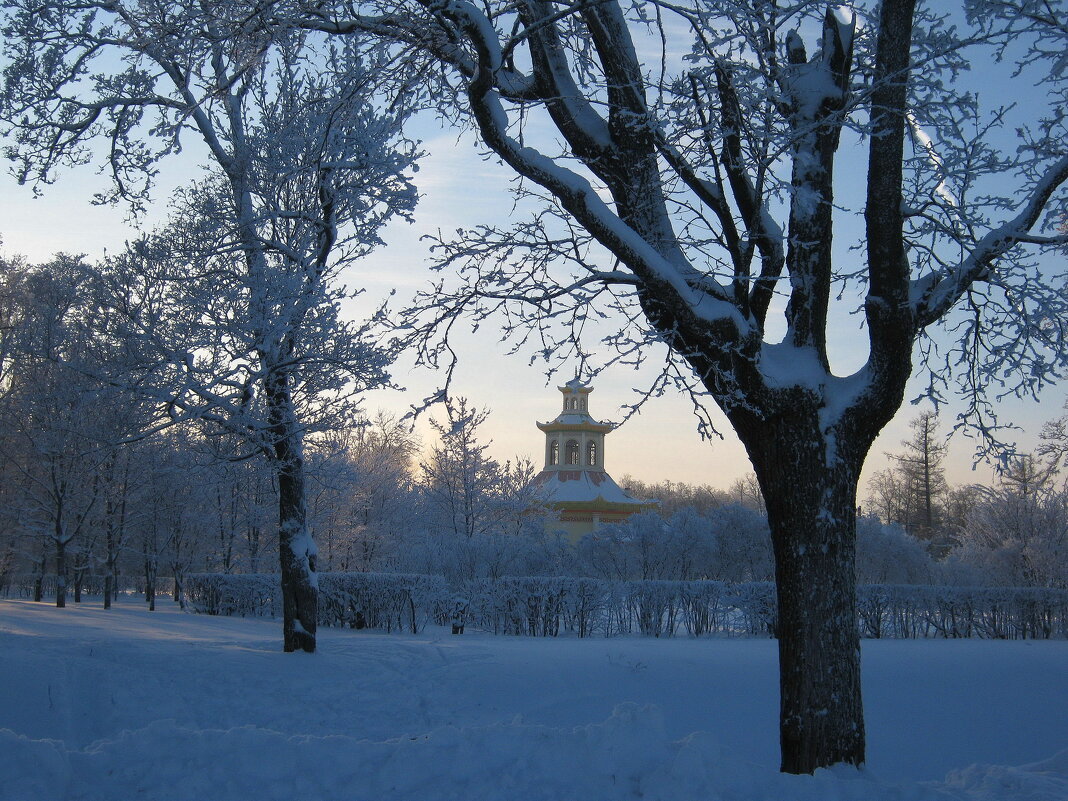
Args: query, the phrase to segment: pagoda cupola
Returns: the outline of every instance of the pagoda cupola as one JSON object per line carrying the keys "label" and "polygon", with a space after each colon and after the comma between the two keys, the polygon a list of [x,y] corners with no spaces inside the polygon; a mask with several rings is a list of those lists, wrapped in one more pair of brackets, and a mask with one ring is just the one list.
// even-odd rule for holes
{"label": "pagoda cupola", "polygon": [[563,401],[562,409],[555,419],[546,423],[536,423],[545,436],[545,467],[533,480],[544,491],[551,506],[557,510],[557,518],[546,523],[549,531],[563,531],[575,542],[594,531],[603,523],[619,522],[636,513],[655,509],[658,503],[634,498],[616,484],[605,468],[605,436],[616,428],[615,424],[597,421],[589,414],[588,401],[593,388],[576,378],[559,388]]}
{"label": "pagoda cupola", "polygon": [[615,428],[614,424],[600,422],[591,417],[588,410],[588,398],[593,388],[576,378],[558,389],[562,394],[563,404],[560,414],[549,423],[537,423],[538,428],[546,434],[545,471],[570,470],[593,470],[602,471],[604,467],[604,436]]}

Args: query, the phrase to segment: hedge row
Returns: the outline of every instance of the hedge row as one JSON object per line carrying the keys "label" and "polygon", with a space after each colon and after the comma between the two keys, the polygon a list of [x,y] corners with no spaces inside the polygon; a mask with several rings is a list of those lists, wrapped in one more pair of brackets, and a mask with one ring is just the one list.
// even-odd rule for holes
{"label": "hedge row", "polygon": [[[609,582],[585,578],[553,577],[511,577],[478,580],[451,588],[441,576],[367,573],[320,573],[319,625],[417,632],[428,623],[461,623],[495,633],[528,636],[611,636],[636,633],[651,636],[773,636],[775,629],[775,589],[771,582],[732,584],[716,581],[645,581]],[[1051,589],[951,587],[908,585],[866,585],[858,588],[858,626],[862,636],[874,638],[970,637],[1015,639],[1068,637],[1068,591]],[[186,597],[195,611],[212,615],[280,616],[279,576],[273,574],[243,575],[196,574],[186,577]]]}
{"label": "hedge row", "polygon": [[[373,628],[387,631],[402,630],[418,633],[430,620],[441,621],[453,596],[443,577],[411,574],[349,573],[319,573],[318,624],[324,626],[346,626],[354,628]],[[186,577],[185,590],[187,603],[197,612],[215,615],[256,616],[278,617],[281,613],[280,578],[278,574],[191,574]]]}
{"label": "hedge row", "polygon": [[[0,597],[13,598],[32,598],[38,577],[32,574],[20,573],[4,575],[0,581]],[[116,576],[115,591],[116,595],[143,595],[146,590],[146,581],[143,575],[136,574]],[[92,596],[101,596],[104,592],[105,576],[100,573],[87,573],[80,578],[82,593]],[[46,574],[40,577],[43,598],[55,598],[57,576],[53,574]],[[174,594],[174,579],[169,577],[159,577],[156,581],[156,594]],[[69,598],[73,596],[75,588],[74,579],[70,578],[66,590]]]}

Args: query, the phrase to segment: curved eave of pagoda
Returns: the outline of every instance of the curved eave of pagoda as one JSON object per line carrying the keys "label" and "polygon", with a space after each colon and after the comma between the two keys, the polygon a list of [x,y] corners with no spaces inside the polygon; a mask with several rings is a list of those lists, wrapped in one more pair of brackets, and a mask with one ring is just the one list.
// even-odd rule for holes
{"label": "curved eave of pagoda", "polygon": [[546,423],[537,422],[536,425],[542,431],[548,433],[568,431],[596,433],[609,433],[615,428],[615,424],[605,423],[568,423],[553,421]]}
{"label": "curved eave of pagoda", "polygon": [[638,511],[651,511],[659,508],[659,501],[641,501],[636,499],[631,502],[607,501],[599,496],[593,500],[583,501],[550,501],[549,505],[559,510],[566,511],[585,511],[610,513],[615,512],[623,512],[632,513]]}

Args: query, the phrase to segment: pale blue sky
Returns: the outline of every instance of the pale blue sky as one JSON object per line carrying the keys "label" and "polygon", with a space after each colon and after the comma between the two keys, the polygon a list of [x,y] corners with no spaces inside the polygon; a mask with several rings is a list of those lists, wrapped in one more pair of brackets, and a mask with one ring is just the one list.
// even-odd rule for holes
{"label": "pale blue sky", "polygon": [[[512,206],[508,171],[479,156],[471,138],[432,132],[424,137],[429,154],[416,177],[422,196],[415,224],[396,223],[386,231],[387,246],[345,277],[347,285],[367,287],[366,302],[355,305],[355,314],[395,288],[403,299],[429,279],[423,234],[486,222],[502,221]],[[606,466],[617,479],[628,473],[648,482],[667,479],[724,487],[751,470],[743,450],[722,416],[716,414],[724,440],[700,441],[688,399],[668,396],[650,400],[642,413],[610,436],[606,445]],[[103,184],[92,168],[66,173],[38,199],[5,174],[0,180],[0,205],[5,210],[0,228],[4,252],[42,261],[58,250],[98,257],[106,250],[117,251],[132,232],[123,209],[90,206],[89,199]],[[453,391],[493,410],[484,432],[493,442],[492,452],[502,460],[522,454],[541,464],[543,437],[533,423],[554,418],[560,405],[556,387],[571,376],[559,376],[546,386],[543,364],[528,365],[526,357],[506,356],[507,347],[496,341],[494,325],[487,325],[475,336],[461,336],[458,349],[462,358]],[[653,374],[617,368],[598,378],[590,410],[601,419],[620,420],[620,405],[635,401],[634,387],[647,386]],[[375,392],[367,400],[369,412],[381,408],[401,413],[431,392],[442,377],[398,363],[394,378],[408,389],[407,393]],[[1060,413],[1064,391],[1047,392],[1041,404],[1017,399],[1002,405],[1003,415],[1025,429],[1020,445],[1032,448],[1042,423]],[[906,404],[873,448],[866,474],[885,466],[884,452],[896,450],[909,433],[907,423],[920,409]],[[972,444],[958,436],[952,443],[948,467],[950,483],[990,482],[992,475],[987,467],[971,471]],[[840,371],[856,369],[864,355],[851,345],[866,342],[852,317],[839,322],[837,355]],[[146,223],[161,221],[169,187],[190,177],[189,162],[164,168],[157,202]]]}

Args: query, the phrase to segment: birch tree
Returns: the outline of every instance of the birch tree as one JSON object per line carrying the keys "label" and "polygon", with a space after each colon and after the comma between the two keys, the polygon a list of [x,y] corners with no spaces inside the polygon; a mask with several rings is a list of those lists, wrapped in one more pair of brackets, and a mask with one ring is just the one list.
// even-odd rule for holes
{"label": "birch tree", "polygon": [[[443,78],[438,90],[520,180],[520,190],[543,196],[546,206],[510,229],[486,225],[438,243],[441,264],[461,280],[437,282],[405,324],[428,362],[449,358],[441,337],[460,320],[498,314],[502,331],[549,359],[590,354],[581,332],[611,313],[606,345],[624,362],[639,362],[650,345],[666,345],[668,360],[658,390],[673,383],[717,404],[745,446],[767,505],[776,563],[781,684],[780,733],[783,771],[806,772],[838,762],[860,764],[865,758],[854,575],[857,480],[873,439],[899,409],[917,358],[933,368],[927,390],[940,401],[957,383],[969,402],[966,415],[992,433],[990,384],[1027,395],[1047,383],[1066,360],[1063,288],[1032,254],[1064,248],[1068,154],[1065,143],[1064,7],[1062,2],[965,2],[967,24],[957,25],[910,0],[858,2],[853,10],[812,2],[681,2],[673,3],[417,0],[304,8],[296,24],[341,35],[371,30],[421,54]],[[1011,76],[1018,53],[1025,76],[1041,87],[1028,109],[984,108],[969,81],[969,58]],[[844,311],[855,311],[868,349],[862,366],[834,373],[830,347]],[[953,338],[929,338],[944,320]]]}
{"label": "birch tree", "polygon": [[337,312],[344,293],[336,283],[337,271],[380,243],[376,232],[392,215],[410,213],[416,194],[403,174],[415,157],[414,149],[398,137],[405,104],[382,110],[369,102],[372,76],[387,74],[352,39],[325,44],[312,35],[274,30],[256,12],[261,6],[240,3],[10,1],[1,6],[9,54],[0,113],[12,142],[7,151],[18,177],[41,188],[62,168],[103,161],[112,184],[98,199],[145,206],[161,161],[179,152],[192,136],[209,159],[205,179],[176,197],[171,224],[135,244],[102,276],[121,331],[152,380],[138,379],[138,390],[153,392],[170,422],[198,419],[241,433],[276,469],[285,651],[314,650],[316,622],[315,545],[307,525],[303,445],[308,413],[327,412],[333,397],[384,382],[386,359],[356,326],[343,326]]}

